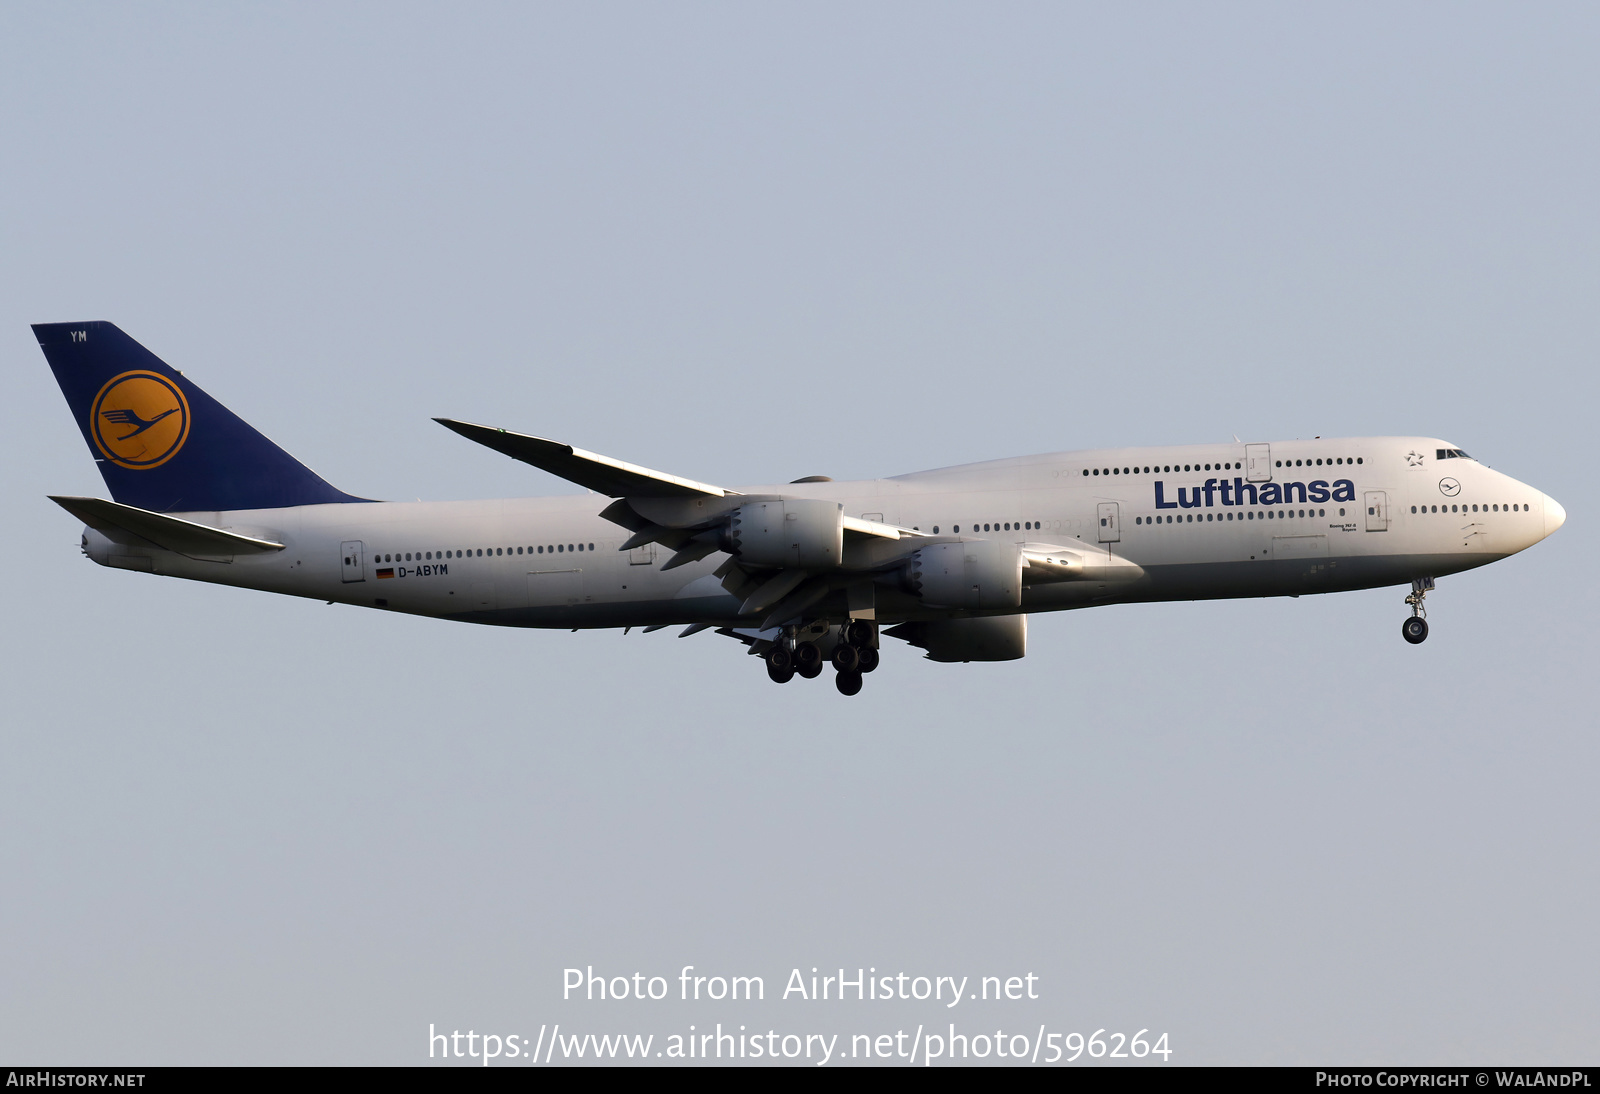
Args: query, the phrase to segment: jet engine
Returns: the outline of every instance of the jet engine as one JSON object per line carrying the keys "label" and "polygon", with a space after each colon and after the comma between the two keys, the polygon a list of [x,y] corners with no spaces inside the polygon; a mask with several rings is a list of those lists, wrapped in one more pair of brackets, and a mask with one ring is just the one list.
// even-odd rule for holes
{"label": "jet engine", "polygon": [[1023,555],[1018,545],[994,540],[973,540],[962,542],[933,544],[915,551],[904,570],[904,582],[908,590],[931,606],[973,610],[996,610],[1020,606]]}
{"label": "jet engine", "polygon": [[749,502],[732,511],[724,535],[725,549],[752,566],[812,569],[830,569],[840,565],[843,551],[843,508],[840,503],[823,499],[784,499]]}
{"label": "jet engine", "polygon": [[938,662],[1000,661],[1019,659],[1026,655],[1026,615],[1013,615],[902,623],[883,632],[927,651],[926,658]]}

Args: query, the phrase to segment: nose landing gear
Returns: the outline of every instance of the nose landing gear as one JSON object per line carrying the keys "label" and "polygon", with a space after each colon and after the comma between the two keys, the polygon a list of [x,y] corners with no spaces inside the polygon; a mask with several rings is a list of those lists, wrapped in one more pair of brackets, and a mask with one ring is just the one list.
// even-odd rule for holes
{"label": "nose landing gear", "polygon": [[1406,604],[1412,607],[1412,617],[1405,620],[1402,625],[1402,635],[1409,644],[1419,644],[1426,640],[1429,632],[1424,601],[1427,592],[1433,590],[1435,586],[1433,577],[1413,579],[1412,591],[1406,598]]}

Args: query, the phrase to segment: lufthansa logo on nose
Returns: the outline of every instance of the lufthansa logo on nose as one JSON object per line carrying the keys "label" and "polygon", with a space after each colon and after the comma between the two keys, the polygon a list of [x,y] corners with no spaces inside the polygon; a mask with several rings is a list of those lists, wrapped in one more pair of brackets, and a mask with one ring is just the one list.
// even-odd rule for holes
{"label": "lufthansa logo on nose", "polygon": [[185,444],[190,428],[190,409],[177,384],[167,378],[151,371],[129,371],[110,379],[96,395],[90,411],[91,429],[96,443],[106,458],[122,468],[141,470],[157,467],[173,457]]}
{"label": "lufthansa logo on nose", "polygon": [[1458,480],[1452,477],[1447,477],[1439,481],[1439,488],[1444,495],[1448,497],[1453,497],[1457,495],[1461,489],[1461,485]]}

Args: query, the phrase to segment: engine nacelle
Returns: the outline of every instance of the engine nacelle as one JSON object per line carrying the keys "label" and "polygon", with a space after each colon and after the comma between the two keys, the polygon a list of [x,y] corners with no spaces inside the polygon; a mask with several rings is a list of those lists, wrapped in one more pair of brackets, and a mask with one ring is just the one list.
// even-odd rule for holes
{"label": "engine nacelle", "polygon": [[939,662],[1001,661],[1019,659],[1026,655],[1026,615],[978,617],[899,624],[883,633],[906,641],[913,646],[926,650],[928,659]]}
{"label": "engine nacelle", "polygon": [[746,503],[732,512],[725,534],[726,549],[741,560],[757,566],[814,569],[830,569],[840,565],[843,547],[843,506],[838,502],[822,499],[785,499]]}
{"label": "engine nacelle", "polygon": [[906,588],[931,606],[975,610],[995,610],[1020,606],[1023,555],[1017,544],[993,540],[974,540],[965,542],[932,544],[919,550],[911,557],[904,571]]}

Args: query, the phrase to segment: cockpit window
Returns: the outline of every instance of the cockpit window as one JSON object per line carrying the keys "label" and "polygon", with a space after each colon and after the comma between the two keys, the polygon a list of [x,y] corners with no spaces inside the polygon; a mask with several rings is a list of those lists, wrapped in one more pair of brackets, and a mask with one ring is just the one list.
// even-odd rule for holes
{"label": "cockpit window", "polygon": [[1438,449],[1436,452],[1436,459],[1441,460],[1457,458],[1461,458],[1472,459],[1469,455],[1462,450],[1458,449]]}

